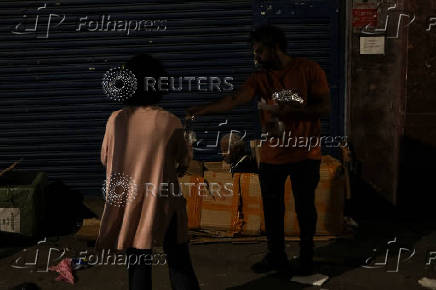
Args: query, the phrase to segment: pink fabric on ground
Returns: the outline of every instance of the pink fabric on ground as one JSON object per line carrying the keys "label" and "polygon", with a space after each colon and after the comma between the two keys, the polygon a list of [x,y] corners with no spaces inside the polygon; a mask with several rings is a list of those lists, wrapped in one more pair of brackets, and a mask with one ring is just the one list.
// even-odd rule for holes
{"label": "pink fabric on ground", "polygon": [[59,275],[56,279],[56,281],[64,281],[71,284],[74,284],[74,277],[72,271],[71,262],[71,258],[65,258],[55,266],[50,267],[49,270],[59,273]]}

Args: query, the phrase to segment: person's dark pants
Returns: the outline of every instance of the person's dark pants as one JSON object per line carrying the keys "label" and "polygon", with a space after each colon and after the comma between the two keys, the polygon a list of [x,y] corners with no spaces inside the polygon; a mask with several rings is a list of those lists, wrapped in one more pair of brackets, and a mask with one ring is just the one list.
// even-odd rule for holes
{"label": "person's dark pants", "polygon": [[284,195],[284,188],[287,177],[290,175],[295,203],[295,208],[300,229],[300,258],[312,260],[313,256],[313,239],[316,228],[317,214],[315,206],[315,191],[320,179],[320,160],[305,160],[301,162],[277,165],[261,163],[259,175],[263,203],[265,223],[268,245],[268,250],[270,254],[277,257],[285,255],[284,240],[284,216],[285,212]]}
{"label": "person's dark pants", "polygon": [[[173,218],[166,234],[163,248],[166,255],[166,259],[169,269],[169,274],[171,285],[173,290],[199,290],[199,285],[190,258],[189,247],[187,243],[181,244],[177,244],[177,222],[175,218]],[[130,265],[128,270],[129,280],[129,290],[152,290],[152,263],[139,263],[135,265]],[[127,255],[152,255],[152,249],[139,249],[129,248],[127,251]],[[158,259],[161,261],[159,265],[162,265],[163,258]]]}

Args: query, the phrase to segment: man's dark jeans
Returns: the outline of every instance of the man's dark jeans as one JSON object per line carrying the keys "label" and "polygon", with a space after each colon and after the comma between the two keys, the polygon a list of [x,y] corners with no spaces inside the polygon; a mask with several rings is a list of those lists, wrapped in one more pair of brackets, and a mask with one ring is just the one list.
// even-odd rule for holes
{"label": "man's dark jeans", "polygon": [[320,179],[320,160],[305,160],[300,162],[294,163],[276,165],[272,164],[261,163],[259,176],[260,180],[264,211],[265,225],[268,243],[268,251],[274,256],[279,256],[284,254],[284,215],[285,211],[284,196],[284,188],[287,177],[290,175],[295,203],[295,208],[300,229],[300,257],[304,259],[312,259],[313,255],[313,238],[316,228],[317,214],[315,206],[315,191]]}

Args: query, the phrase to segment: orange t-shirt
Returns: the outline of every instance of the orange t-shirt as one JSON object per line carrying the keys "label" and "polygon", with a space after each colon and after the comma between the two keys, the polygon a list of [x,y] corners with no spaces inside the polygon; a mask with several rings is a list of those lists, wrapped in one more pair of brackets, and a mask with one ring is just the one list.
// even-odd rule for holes
{"label": "orange t-shirt", "polygon": [[[291,62],[284,69],[278,70],[260,71],[252,73],[244,85],[244,89],[251,90],[252,94],[261,97],[261,100],[267,104],[276,104],[272,99],[272,93],[284,89],[292,89],[298,92],[301,97],[305,100],[305,104],[311,104],[313,96],[325,97],[329,97],[329,88],[326,76],[324,71],[316,62],[303,58],[292,58]],[[261,139],[261,162],[272,164],[283,164],[302,161],[306,159],[321,160],[320,122],[320,118],[307,118],[303,119],[290,115],[280,119],[283,123],[285,128],[285,134],[280,137],[272,137],[263,133]],[[265,110],[260,110],[260,119],[263,127],[271,118],[271,113]]]}

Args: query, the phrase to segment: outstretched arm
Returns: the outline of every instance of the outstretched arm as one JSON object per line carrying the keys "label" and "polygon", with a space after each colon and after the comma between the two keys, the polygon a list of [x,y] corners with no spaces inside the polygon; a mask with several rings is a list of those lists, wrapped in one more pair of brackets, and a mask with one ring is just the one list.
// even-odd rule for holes
{"label": "outstretched arm", "polygon": [[216,114],[228,112],[234,108],[241,105],[249,103],[255,95],[255,90],[247,85],[242,86],[235,94],[226,96],[219,100],[208,104],[196,106],[187,109],[187,117],[189,118],[195,115],[203,115]]}

